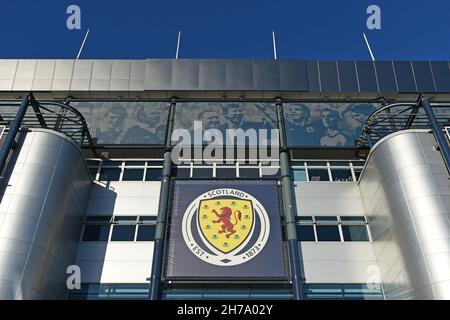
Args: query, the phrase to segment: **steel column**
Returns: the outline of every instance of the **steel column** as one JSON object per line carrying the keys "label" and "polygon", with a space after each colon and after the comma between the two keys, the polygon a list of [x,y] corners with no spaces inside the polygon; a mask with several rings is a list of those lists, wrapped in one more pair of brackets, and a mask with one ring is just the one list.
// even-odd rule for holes
{"label": "steel column", "polygon": [[280,158],[281,180],[281,185],[283,205],[283,213],[285,218],[286,228],[286,233],[288,245],[288,250],[290,266],[290,271],[292,279],[292,284],[295,300],[302,300],[303,296],[301,270],[301,266],[299,256],[300,253],[296,233],[295,218],[293,202],[292,187],[292,180],[290,172],[289,154],[288,153],[286,137],[284,127],[284,118],[281,101],[277,100],[276,104],[277,118],[277,122],[279,131],[280,143]]}
{"label": "steel column", "polygon": [[23,98],[19,109],[17,112],[13,122],[12,123],[9,128],[9,130],[4,143],[0,151],[0,178],[3,179],[3,175],[8,159],[10,153],[14,146],[15,140],[18,132],[20,128],[30,102],[30,95],[28,95]]}
{"label": "steel column", "polygon": [[163,165],[163,174],[161,182],[161,187],[158,210],[157,222],[155,236],[154,248],[150,281],[149,300],[158,300],[160,297],[160,287],[161,277],[164,259],[164,249],[166,229],[166,223],[167,219],[170,194],[171,174],[172,161],[171,156],[172,145],[171,144],[171,136],[173,128],[174,115],[175,111],[175,100],[171,101],[168,119],[167,123],[164,160]]}

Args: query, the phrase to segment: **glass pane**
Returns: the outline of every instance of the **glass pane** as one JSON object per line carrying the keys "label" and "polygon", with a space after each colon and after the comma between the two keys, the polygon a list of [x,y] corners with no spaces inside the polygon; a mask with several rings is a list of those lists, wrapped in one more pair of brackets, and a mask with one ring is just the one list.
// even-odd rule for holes
{"label": "glass pane", "polygon": [[86,222],[94,223],[96,222],[101,223],[105,223],[105,222],[109,223],[111,219],[111,216],[87,216],[86,218]]}
{"label": "glass pane", "polygon": [[193,169],[193,173],[192,177],[197,178],[212,178],[213,176],[213,168],[212,166],[208,168],[204,168],[194,167]]}
{"label": "glass pane", "polygon": [[314,227],[311,225],[298,225],[296,226],[297,236],[297,240],[300,241],[315,241]]}
{"label": "glass pane", "polygon": [[113,228],[111,237],[111,241],[133,241],[134,239],[136,225],[114,225]]}
{"label": "glass pane", "polygon": [[125,168],[124,171],[122,179],[122,181],[143,181],[144,169],[129,169]]}
{"label": "glass pane", "polygon": [[310,181],[329,181],[329,177],[328,170],[326,169],[316,169],[308,168],[309,180]]}
{"label": "glass pane", "polygon": [[244,178],[256,178],[254,179],[260,178],[259,168],[241,168],[240,166],[239,171],[239,177]]}
{"label": "glass pane", "polygon": [[157,219],[157,216],[140,216],[139,219],[140,222],[145,223],[156,223]]}
{"label": "glass pane", "polygon": [[344,241],[369,241],[369,235],[368,237],[367,227],[364,225],[342,225],[342,231],[344,239]]}
{"label": "glass pane", "polygon": [[102,167],[120,167],[122,165],[122,161],[103,161],[102,163]]}
{"label": "glass pane", "polygon": [[138,227],[138,231],[136,241],[154,241],[155,239],[155,237],[156,225],[139,225]]}
{"label": "glass pane", "polygon": [[301,224],[311,224],[313,223],[313,219],[312,216],[299,216],[297,217],[296,218],[296,222],[300,223]]}
{"label": "glass pane", "polygon": [[102,168],[100,172],[100,176],[99,179],[101,181],[119,181],[120,177],[121,169],[119,168]]}
{"label": "glass pane", "polygon": [[174,177],[183,178],[189,178],[190,176],[190,168],[181,167],[177,167],[175,168],[174,168],[172,173]]}
{"label": "glass pane", "polygon": [[315,219],[318,224],[337,224],[338,222],[337,217],[335,216],[316,216]]}
{"label": "glass pane", "polygon": [[278,176],[280,172],[280,168],[276,167],[262,167],[261,170],[262,175],[263,179],[265,177],[267,178],[276,177]]}
{"label": "glass pane", "polygon": [[108,241],[109,231],[110,229],[110,225],[85,225],[83,234],[82,241]]}
{"label": "glass pane", "polygon": [[162,168],[147,168],[146,174],[145,181],[160,181],[162,177]]}
{"label": "glass pane", "polygon": [[324,225],[317,225],[316,227],[317,237],[318,241],[341,241],[338,226]]}
{"label": "glass pane", "polygon": [[363,216],[341,216],[340,218],[342,223],[345,224],[365,224],[366,222],[365,217]]}
{"label": "glass pane", "polygon": [[318,167],[316,166],[326,167],[327,165],[327,161],[307,161],[307,166],[310,167],[314,166]]}
{"label": "glass pane", "polygon": [[144,167],[145,165],[145,161],[125,161],[125,166],[140,166]]}
{"label": "glass pane", "polygon": [[304,169],[295,169],[293,170],[294,182],[301,181],[307,181],[306,172],[306,170]]}
{"label": "glass pane", "polygon": [[115,222],[119,222],[132,223],[136,222],[137,218],[137,216],[115,216],[114,219]]}
{"label": "glass pane", "polygon": [[334,169],[332,168],[331,170],[333,181],[339,182],[337,181],[346,182],[353,181],[352,173],[350,168],[346,169]]}
{"label": "glass pane", "polygon": [[235,167],[227,168],[222,168],[216,167],[216,178],[236,178],[236,169]]}

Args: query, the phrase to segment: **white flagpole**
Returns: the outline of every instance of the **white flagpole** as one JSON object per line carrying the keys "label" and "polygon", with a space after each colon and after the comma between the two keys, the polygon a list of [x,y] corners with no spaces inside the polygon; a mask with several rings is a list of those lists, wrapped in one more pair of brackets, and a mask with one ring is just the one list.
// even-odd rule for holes
{"label": "white flagpole", "polygon": [[366,36],[364,32],[363,35],[363,36],[365,40],[366,44],[370,54],[372,61],[375,61],[375,58],[371,49],[370,45]]}
{"label": "white flagpole", "polygon": [[79,59],[82,51],[85,44],[85,42],[87,38],[89,33],[89,28],[86,33],[83,41],[80,48],[76,58],[77,61]]}
{"label": "white flagpole", "polygon": [[179,49],[181,37],[181,31],[179,31],[178,34],[177,44],[176,51],[176,57],[174,58],[178,59],[179,53]]}
{"label": "white flagpole", "polygon": [[277,53],[276,44],[275,33],[276,32],[272,31],[273,47],[274,59],[277,60]]}

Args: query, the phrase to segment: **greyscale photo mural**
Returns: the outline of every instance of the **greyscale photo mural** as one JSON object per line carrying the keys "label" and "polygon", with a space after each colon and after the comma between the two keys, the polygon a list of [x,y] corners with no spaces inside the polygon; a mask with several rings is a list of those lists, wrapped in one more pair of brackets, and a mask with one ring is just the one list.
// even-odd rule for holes
{"label": "greyscale photo mural", "polygon": [[377,109],[382,105],[378,103],[333,103],[309,102],[307,103],[283,103],[283,105],[287,140],[290,147],[353,147],[355,140],[359,138],[366,120]]}
{"label": "greyscale photo mural", "polygon": [[88,125],[92,137],[97,140],[97,144],[146,144],[159,145],[164,144],[169,106],[168,102],[130,102],[124,101],[112,102],[108,101],[84,102],[73,101],[69,104],[82,113]]}
{"label": "greyscale photo mural", "polygon": [[257,134],[259,129],[268,129],[267,138],[271,139],[270,130],[276,128],[276,115],[274,103],[252,102],[178,102],[176,106],[174,129],[187,129],[193,136],[194,126],[194,121],[202,121],[202,130],[213,129],[218,129],[225,140],[226,138],[227,129],[243,129],[241,130],[254,129]]}

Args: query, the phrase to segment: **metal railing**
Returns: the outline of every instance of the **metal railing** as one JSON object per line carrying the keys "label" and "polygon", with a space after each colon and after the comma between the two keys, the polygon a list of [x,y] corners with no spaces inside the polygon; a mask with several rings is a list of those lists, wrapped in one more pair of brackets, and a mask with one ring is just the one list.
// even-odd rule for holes
{"label": "metal railing", "polygon": [[[431,123],[424,109],[420,103],[397,103],[382,107],[375,111],[367,120],[364,126],[361,134],[356,143],[356,148],[370,148],[378,141],[389,134],[398,131],[408,129],[432,129]],[[437,103],[431,105],[437,120],[442,129],[446,126],[450,126],[450,103],[447,104]]]}
{"label": "metal railing", "polygon": [[[50,101],[36,101],[31,93],[28,100],[28,107],[20,125],[21,128],[45,128],[60,132],[73,139],[80,147],[85,146],[92,146],[93,142],[86,122],[81,113],[71,106],[60,102]],[[8,129],[16,118],[17,113],[21,105],[21,101],[0,101],[0,126],[4,126]]]}

